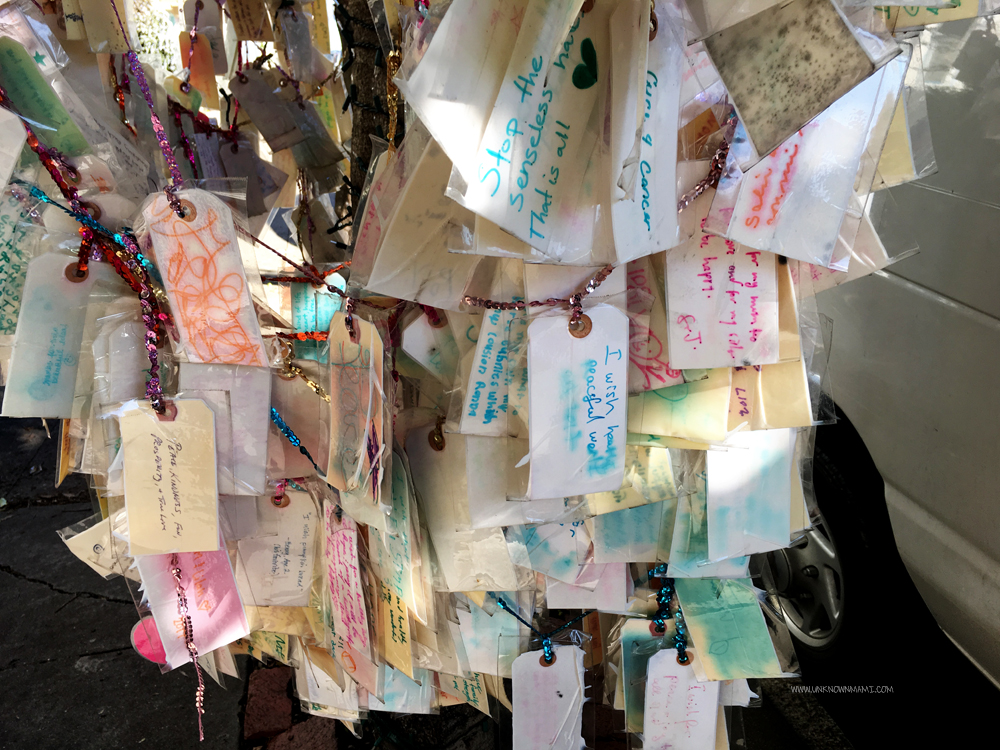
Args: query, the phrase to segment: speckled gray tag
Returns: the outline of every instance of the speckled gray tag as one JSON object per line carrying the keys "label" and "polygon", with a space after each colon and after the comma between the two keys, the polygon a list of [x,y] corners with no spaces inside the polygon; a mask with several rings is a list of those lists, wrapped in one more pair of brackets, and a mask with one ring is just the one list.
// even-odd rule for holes
{"label": "speckled gray tag", "polygon": [[710,36],[704,43],[738,110],[743,123],[760,155],[768,153],[874,71],[873,64],[829,0],[794,0],[781,7],[771,8]]}

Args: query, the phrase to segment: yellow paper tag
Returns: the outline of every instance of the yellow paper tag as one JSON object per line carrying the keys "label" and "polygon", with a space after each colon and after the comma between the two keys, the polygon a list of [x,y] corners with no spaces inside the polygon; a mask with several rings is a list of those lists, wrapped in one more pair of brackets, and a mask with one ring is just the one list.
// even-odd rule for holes
{"label": "yellow paper tag", "polygon": [[56,487],[58,488],[72,470],[72,452],[71,448],[72,440],[70,434],[70,419],[61,419],[60,443],[58,461]]}
{"label": "yellow paper tag", "polygon": [[120,422],[124,459],[124,480],[131,555],[219,550],[219,542],[214,413],[202,400],[174,400],[169,411],[177,408],[173,420],[160,419],[148,403],[141,402],[121,415]]}
{"label": "yellow paper tag", "polygon": [[289,637],[283,634],[266,631],[254,631],[244,641],[247,645],[247,654],[261,661],[261,655],[266,654],[285,664],[289,664]]}
{"label": "yellow paper tag", "polygon": [[[126,54],[129,50],[129,46],[119,24],[112,4],[103,0],[79,0],[79,6],[82,12],[84,25],[91,50],[97,53]],[[117,6],[122,22],[131,39],[135,37],[131,32],[131,3],[127,0],[117,0]]]}
{"label": "yellow paper tag", "polygon": [[[219,100],[218,87],[215,79],[214,64],[209,37],[205,33],[196,35],[193,56],[191,54],[189,83],[203,95],[203,102],[209,109],[219,109]],[[187,63],[191,45],[190,32],[182,31],[179,35],[179,39],[182,62]]]}
{"label": "yellow paper tag", "polygon": [[380,618],[382,633],[384,639],[386,660],[393,666],[413,678],[412,655],[408,610],[403,600],[384,584],[380,580],[379,585],[380,594],[379,598]]}
{"label": "yellow paper tag", "polygon": [[225,5],[239,41],[274,41],[272,29],[268,13],[263,0],[231,0]]}

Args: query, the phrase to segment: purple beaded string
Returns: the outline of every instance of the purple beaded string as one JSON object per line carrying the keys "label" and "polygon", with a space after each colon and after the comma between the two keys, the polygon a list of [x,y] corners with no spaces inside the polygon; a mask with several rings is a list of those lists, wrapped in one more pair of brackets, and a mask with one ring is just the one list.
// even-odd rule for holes
{"label": "purple beaded string", "polygon": [[183,187],[183,178],[178,165],[176,161],[165,130],[155,111],[154,105],[148,82],[143,71],[137,55],[131,46],[116,4],[114,0],[110,0],[120,28],[129,50],[127,54],[130,64],[130,69],[138,83],[148,107],[153,128],[170,173],[170,183],[164,191],[172,208],[177,215],[183,217],[184,212],[175,192]]}

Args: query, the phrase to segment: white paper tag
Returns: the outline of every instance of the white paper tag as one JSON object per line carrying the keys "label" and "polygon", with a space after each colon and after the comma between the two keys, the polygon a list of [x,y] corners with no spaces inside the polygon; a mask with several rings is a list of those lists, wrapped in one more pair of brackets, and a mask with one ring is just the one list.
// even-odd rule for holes
{"label": "white paper tag", "polygon": [[466,389],[460,429],[463,434],[501,437],[509,434],[509,424],[515,424],[515,420],[509,420],[509,392],[513,375],[510,357],[511,349],[519,348],[523,343],[527,327],[527,315],[522,311],[487,310],[484,314],[468,383]]}
{"label": "white paper tag", "polygon": [[[664,649],[651,656],[648,665],[644,714],[644,750],[701,750],[714,747],[720,683],[716,681],[699,683],[692,665],[678,665],[676,654],[672,649]],[[688,649],[688,654],[694,658],[694,649]]]}
{"label": "white paper tag", "polygon": [[554,648],[555,660],[551,665],[540,664],[541,651],[531,651],[521,654],[513,663],[513,750],[580,750],[584,745],[582,734],[583,705],[585,698],[583,650],[576,646],[562,646]]}
{"label": "white paper tag", "polygon": [[667,253],[666,262],[667,312],[669,347],[672,365],[680,370],[772,364],[778,361],[778,300],[775,256],[710,234],[704,234]]}
{"label": "white paper tag", "polygon": [[71,418],[76,378],[86,317],[79,312],[85,309],[91,292],[98,280],[114,277],[114,272],[108,264],[91,264],[87,278],[81,281],[71,281],[66,274],[75,271],[76,260],[60,253],[47,253],[30,261],[22,294],[14,347],[4,393],[3,417]]}
{"label": "white paper tag", "polygon": [[609,305],[600,304],[585,312],[591,324],[589,335],[575,338],[568,329],[569,315],[561,315],[536,319],[529,325],[529,399],[532,406],[529,415],[530,456],[532,465],[528,495],[533,500],[617,490],[624,475],[628,362],[628,318],[623,312]]}
{"label": "white paper tag", "polygon": [[256,498],[257,512],[262,522],[271,526],[267,530],[275,533],[239,540],[236,575],[242,598],[249,604],[256,606],[308,606],[312,582],[316,540],[320,522],[313,500],[306,492],[286,491],[287,506],[279,508],[274,506],[271,497]]}

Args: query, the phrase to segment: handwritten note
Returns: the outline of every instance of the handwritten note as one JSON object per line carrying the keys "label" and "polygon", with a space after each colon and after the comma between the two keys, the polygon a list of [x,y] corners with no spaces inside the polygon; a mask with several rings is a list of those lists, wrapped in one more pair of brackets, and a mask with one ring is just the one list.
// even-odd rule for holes
{"label": "handwritten note", "polygon": [[[646,686],[644,733],[644,748],[651,750],[698,750],[714,747],[720,682],[698,683],[693,665],[678,665],[673,649],[666,649],[658,652],[649,659]],[[692,659],[697,656],[693,648],[687,652]]]}
{"label": "handwritten note", "polygon": [[674,367],[695,369],[773,363],[778,361],[778,303],[775,255],[752,249],[711,234],[704,234],[667,253],[666,269],[669,345]]}
{"label": "handwritten note", "polygon": [[561,497],[619,489],[624,474],[628,352],[622,345],[628,334],[628,317],[618,309],[602,303],[586,311],[593,328],[585,338],[575,338],[568,329],[568,315],[535,319],[529,327],[529,398],[531,405],[529,431],[532,467],[528,495],[533,499]]}
{"label": "handwritten note", "polygon": [[250,632],[226,550],[169,554],[139,555],[135,560],[155,623],[165,650],[168,666],[172,669],[191,661],[191,656],[186,646],[183,622],[178,614],[176,583],[172,570],[175,566],[181,569],[180,584],[186,595],[192,624],[193,640],[199,652],[205,654],[245,636]]}
{"label": "handwritten note", "polygon": [[398,597],[419,616],[424,610],[422,595],[419,599],[413,582],[420,580],[418,576],[419,566],[414,570],[414,558],[411,543],[411,496],[405,465],[401,456],[394,453],[391,470],[392,510],[387,520],[386,532],[379,535],[381,540],[377,548],[377,558],[384,584]]}
{"label": "handwritten note", "polygon": [[161,420],[146,402],[135,402],[120,417],[124,466],[124,483],[131,555],[218,550],[219,543],[214,414],[202,400],[173,400],[176,415],[172,421]]}
{"label": "handwritten note", "polygon": [[375,505],[380,503],[382,473],[382,454],[386,449],[383,436],[383,399],[382,390],[383,348],[381,339],[373,324],[355,316],[353,322],[354,336],[349,335],[346,325],[346,314],[338,311],[331,320],[329,340],[331,416],[329,452],[326,481],[337,489],[355,492]]}
{"label": "handwritten note", "polygon": [[379,581],[379,602],[381,629],[381,635],[384,639],[385,655],[388,662],[411,678],[414,677],[413,659],[407,606],[399,596],[383,583]]}
{"label": "handwritten note", "polygon": [[237,579],[246,601],[257,606],[308,606],[313,576],[313,565],[319,520],[312,498],[307,493],[288,490],[285,496],[290,504],[283,508],[275,508],[270,497],[258,498],[256,504],[258,517],[263,528],[259,536],[240,540],[238,546]]}
{"label": "handwritten note", "polygon": [[578,750],[583,745],[582,732],[583,703],[585,699],[584,678],[584,651],[577,646],[561,646],[555,648],[555,662],[547,667],[539,663],[540,651],[529,651],[516,658],[513,667],[513,750]]}
{"label": "handwritten note", "polygon": [[[593,107],[607,75],[609,39],[601,10],[577,18],[583,0],[530,0],[523,14],[516,42],[475,158],[467,163],[457,164],[448,193],[459,202],[532,246],[545,251],[551,242],[560,193],[577,186],[561,177],[576,160]],[[579,153],[589,157],[586,149]]]}
{"label": "handwritten note", "polygon": [[337,519],[337,506],[331,502],[324,505],[325,523],[325,557],[327,568],[327,579],[331,594],[332,614],[336,634],[343,638],[346,645],[371,659],[369,627],[362,580],[359,565],[357,524],[348,516],[343,514]]}
{"label": "handwritten note", "polygon": [[471,676],[456,676],[443,673],[438,673],[439,689],[443,692],[475,707],[488,716],[490,715],[489,704],[482,675],[478,673],[471,673]]}

